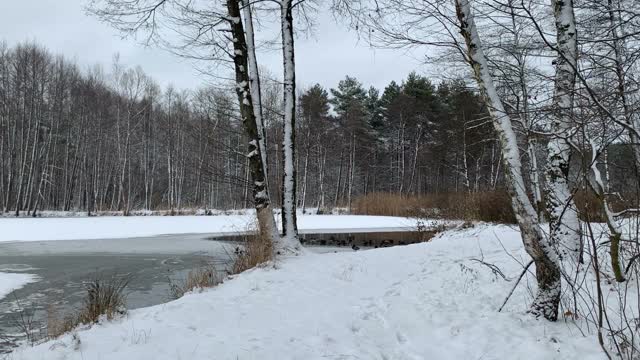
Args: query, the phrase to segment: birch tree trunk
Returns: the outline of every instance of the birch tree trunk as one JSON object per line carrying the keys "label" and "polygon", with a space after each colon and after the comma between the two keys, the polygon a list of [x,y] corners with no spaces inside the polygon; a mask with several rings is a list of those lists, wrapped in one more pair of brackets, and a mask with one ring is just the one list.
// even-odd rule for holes
{"label": "birch tree trunk", "polygon": [[419,151],[420,147],[420,142],[422,135],[422,127],[418,126],[414,149],[414,157],[413,155],[411,174],[410,176],[409,185],[407,189],[407,194],[411,194],[410,193],[415,190],[413,188],[415,180],[418,160]]}
{"label": "birch tree trunk", "polygon": [[260,235],[265,239],[269,239],[275,244],[278,239],[278,233],[271,207],[269,194],[266,186],[265,165],[262,160],[260,141],[261,141],[254,112],[251,90],[249,85],[250,77],[248,71],[248,49],[240,14],[239,0],[227,0],[227,6],[234,50],[233,57],[236,80],[236,92],[238,99],[242,121],[249,140],[247,157],[249,162],[251,176],[253,183],[252,190],[257,216]]}
{"label": "birch tree trunk", "polygon": [[310,139],[310,131],[311,133],[310,126],[307,131],[306,139],[308,143],[305,149],[305,156],[303,168],[303,175],[302,186],[303,188],[302,193],[301,206],[303,213],[305,213],[306,199],[307,195],[308,173],[308,167],[310,152],[310,146],[311,148]]}
{"label": "birch tree trunk", "polygon": [[320,152],[319,167],[320,165],[319,174],[319,189],[318,212],[322,211],[324,214],[325,202],[324,177],[326,161],[326,148],[323,154],[323,149],[320,149],[319,154]]}
{"label": "birch tree trunk", "polygon": [[351,150],[350,163],[348,179],[348,191],[347,198],[348,210],[351,214],[352,206],[352,197],[354,180],[355,174],[356,144],[355,139],[355,135],[352,135],[352,141]]}
{"label": "birch tree trunk", "polygon": [[597,166],[597,161],[596,157],[599,152],[593,140],[591,140],[592,158],[590,167],[593,177],[587,176],[589,180],[589,184],[602,205],[604,210],[607,226],[609,230],[611,265],[616,281],[624,283],[625,279],[620,262],[620,257],[619,253],[620,247],[620,242],[622,238],[622,230],[615,219],[606,197],[606,187],[604,183],[600,172]]}
{"label": "birch tree trunk", "polygon": [[530,138],[527,141],[527,150],[529,158],[530,164],[530,177],[532,193],[536,210],[538,214],[539,221],[543,221],[542,220],[544,216],[543,211],[544,204],[542,196],[539,171],[537,161],[537,156],[535,150],[535,141]]}
{"label": "birch tree trunk", "polygon": [[553,4],[557,38],[557,48],[556,69],[551,119],[551,131],[552,135],[547,147],[548,152],[545,173],[546,178],[547,212],[549,217],[551,245],[557,248],[561,259],[567,256],[572,257],[576,262],[580,257],[582,247],[580,233],[580,226],[576,207],[569,186],[570,155],[571,151],[570,139],[574,130],[571,119],[574,102],[574,91],[576,79],[577,53],[577,37],[573,4],[573,0],[555,0]]}
{"label": "birch tree trunk", "polygon": [[253,24],[252,8],[249,0],[242,0],[242,8],[244,17],[246,38],[248,49],[248,59],[249,77],[250,79],[249,84],[251,91],[253,106],[260,143],[260,148],[265,174],[265,179],[267,179],[267,189],[268,187],[268,168],[266,144],[266,135],[261,96],[261,89],[258,64],[255,49],[255,38]]}
{"label": "birch tree trunk", "polygon": [[281,245],[284,249],[295,250],[300,249],[298,234],[296,212],[296,194],[295,145],[295,117],[296,107],[295,76],[294,41],[293,26],[293,5],[292,0],[281,0],[281,17],[284,76],[284,107],[283,158],[282,209],[282,225],[283,237]]}
{"label": "birch tree trunk", "polygon": [[530,312],[537,317],[542,316],[551,321],[557,320],[561,289],[561,274],[555,250],[547,242],[538,222],[535,210],[528,197],[525,186],[520,158],[520,152],[510,119],[497,92],[491,76],[474,20],[469,0],[455,0],[456,11],[460,26],[461,33],[465,39],[467,50],[467,59],[472,69],[482,96],[487,105],[501,146],[507,189],[512,201],[512,206],[520,228],[525,250],[533,259],[536,266],[536,274],[538,287],[536,296],[531,307]]}
{"label": "birch tree trunk", "polygon": [[469,173],[467,155],[466,134],[466,123],[465,126],[463,130],[463,149],[462,153],[463,169],[464,182],[467,193],[471,193],[471,189]]}

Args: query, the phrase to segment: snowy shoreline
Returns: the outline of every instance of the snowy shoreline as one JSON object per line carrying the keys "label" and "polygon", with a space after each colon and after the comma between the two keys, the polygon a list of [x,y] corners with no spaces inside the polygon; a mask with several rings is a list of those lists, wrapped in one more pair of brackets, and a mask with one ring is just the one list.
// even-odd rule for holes
{"label": "snowy shoreline", "polygon": [[[245,215],[197,216],[162,216],[92,217],[46,218],[0,218],[0,242],[109,239],[184,234],[200,234],[211,236],[246,233],[254,229],[255,217],[250,214]],[[298,216],[298,226],[301,233],[333,233],[418,231],[418,219],[382,216],[338,215],[302,215]],[[437,220],[422,220],[422,226],[435,227],[459,223],[455,221]]]}
{"label": "snowy shoreline", "polygon": [[465,359],[605,359],[593,335],[580,336],[579,327],[584,329],[584,320],[569,320],[553,323],[537,320],[526,314],[531,295],[524,284],[517,289],[502,313],[496,312],[513,283],[501,278],[473,259],[483,255],[484,261],[497,265],[510,278],[522,270],[517,260],[525,257],[518,231],[508,226],[483,224],[473,228],[447,231],[428,243],[356,252],[305,255],[281,260],[273,267],[254,269],[226,280],[222,285],[165,304],[131,311],[126,317],[86,328],[32,348],[24,347],[11,354],[11,360],[76,359],[90,360],[257,359]]}

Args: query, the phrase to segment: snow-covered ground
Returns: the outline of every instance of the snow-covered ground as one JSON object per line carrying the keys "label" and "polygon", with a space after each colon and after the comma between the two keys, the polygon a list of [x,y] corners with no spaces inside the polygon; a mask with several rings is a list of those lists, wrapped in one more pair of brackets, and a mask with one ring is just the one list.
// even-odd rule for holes
{"label": "snow-covered ground", "polygon": [[[23,348],[9,356],[10,360],[81,360],[272,359],[605,359],[594,336],[581,334],[582,320],[564,318],[555,323],[534,319],[525,313],[531,298],[529,288],[534,285],[531,276],[519,286],[502,313],[497,311],[526,261],[519,235],[515,228],[499,225],[480,225],[474,228],[447,231],[428,243],[358,252],[304,255],[281,260],[273,267],[254,269],[226,281],[218,287],[189,295],[170,303],[132,311],[124,318],[94,326],[32,348]],[[478,260],[498,266],[508,280],[494,272]]]}
{"label": "snow-covered ground", "polygon": [[0,300],[15,290],[22,288],[25,285],[29,283],[37,280],[35,276],[30,274],[16,273],[12,273],[0,272]]}
{"label": "snow-covered ground", "polygon": [[[81,217],[59,218],[0,218],[0,242],[15,241],[65,240],[79,240],[145,237],[161,235],[192,234],[222,235],[247,232],[254,228],[255,216],[251,213],[244,215],[192,216],[142,216],[120,217]],[[301,233],[331,233],[415,231],[418,223],[416,219],[380,216],[332,215],[302,215],[298,216],[298,226]],[[439,220],[429,220],[424,226],[436,226],[450,222]]]}

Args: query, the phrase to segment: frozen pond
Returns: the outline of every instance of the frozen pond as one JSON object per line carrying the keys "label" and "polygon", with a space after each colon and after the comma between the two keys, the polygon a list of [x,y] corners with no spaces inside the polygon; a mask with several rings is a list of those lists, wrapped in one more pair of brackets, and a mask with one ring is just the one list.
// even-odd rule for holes
{"label": "frozen pond", "polygon": [[7,351],[17,339],[16,334],[20,333],[18,324],[21,315],[32,317],[36,326],[46,327],[47,313],[52,307],[61,314],[80,304],[85,294],[83,283],[97,276],[109,277],[118,274],[130,274],[131,280],[127,288],[127,307],[131,309],[159,304],[170,300],[170,279],[178,280],[185,277],[189,270],[212,263],[222,272],[229,260],[229,252],[233,252],[234,244],[204,240],[194,235],[184,236],[166,236],[150,238],[96,240],[87,241],[77,240],[70,241],[5,243],[0,244],[0,271],[33,274],[38,277],[38,281],[28,284],[0,300],[0,352]]}
{"label": "frozen pond", "polygon": [[[207,265],[213,265],[223,273],[230,261],[230,257],[242,237],[227,236],[214,239],[205,235],[192,234],[122,239],[51,241],[0,243],[0,271],[33,274],[39,278],[0,300],[0,353],[10,350],[20,338],[19,320],[21,316],[32,317],[36,325],[45,333],[48,313],[54,309],[58,316],[80,305],[85,294],[84,282],[89,281],[97,276],[108,277],[115,275],[129,274],[131,280],[127,288],[127,308],[132,309],[159,304],[171,300],[170,288],[171,280],[181,280],[192,269]],[[426,240],[433,233],[395,232],[396,233],[338,234],[304,234],[301,239],[313,252],[353,251],[350,246],[355,245],[361,248],[396,245]]]}

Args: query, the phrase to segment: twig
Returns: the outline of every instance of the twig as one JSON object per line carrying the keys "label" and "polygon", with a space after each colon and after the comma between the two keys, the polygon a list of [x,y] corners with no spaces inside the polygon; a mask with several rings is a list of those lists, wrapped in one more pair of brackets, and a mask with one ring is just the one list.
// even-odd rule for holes
{"label": "twig", "polygon": [[516,282],[512,288],[497,312],[501,312],[504,307],[514,292],[519,283],[528,270],[529,267],[533,264],[533,260],[530,260],[521,273]]}
{"label": "twig", "polygon": [[633,264],[636,260],[640,259],[640,254],[636,254],[636,255],[632,257],[629,261],[625,270],[625,275],[627,275],[631,269],[631,268]]}
{"label": "twig", "polygon": [[505,281],[510,281],[504,274],[497,266],[493,264],[487,263],[482,260],[474,258],[473,258],[470,260],[478,262],[490,268],[493,273],[496,274],[500,275]]}

